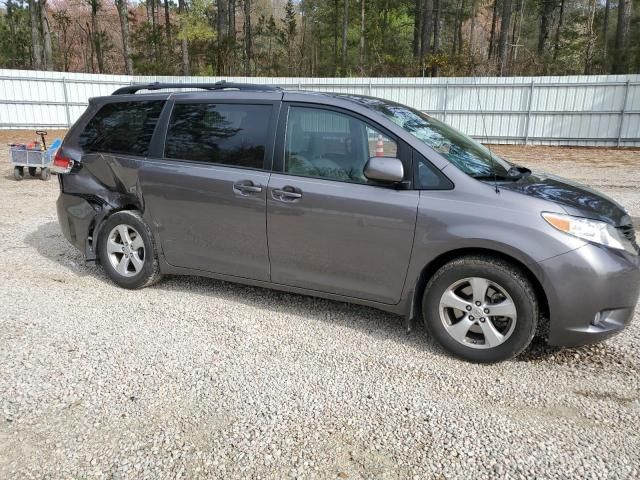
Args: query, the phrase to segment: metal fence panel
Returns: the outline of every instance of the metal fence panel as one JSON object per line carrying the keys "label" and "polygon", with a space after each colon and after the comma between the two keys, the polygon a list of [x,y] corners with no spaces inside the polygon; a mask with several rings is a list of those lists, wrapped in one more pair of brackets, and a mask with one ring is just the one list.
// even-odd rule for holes
{"label": "metal fence panel", "polygon": [[[279,85],[287,89],[299,89],[374,96],[396,101],[426,112],[481,140],[498,143],[599,146],[640,146],[640,75],[598,75],[594,76],[479,78],[300,78],[290,77],[270,78],[224,77],[229,81]],[[108,95],[120,86],[158,81],[201,83],[219,81],[223,77],[185,77],[106,75],[56,72],[0,70],[0,128],[68,127],[81,115],[91,97]]]}

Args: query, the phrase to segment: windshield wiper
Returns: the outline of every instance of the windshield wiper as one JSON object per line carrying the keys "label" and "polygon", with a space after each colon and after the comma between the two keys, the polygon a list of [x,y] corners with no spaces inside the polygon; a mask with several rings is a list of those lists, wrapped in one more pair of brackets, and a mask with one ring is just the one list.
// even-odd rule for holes
{"label": "windshield wiper", "polygon": [[488,173],[486,174],[470,175],[475,179],[483,181],[516,181],[527,176],[531,174],[531,170],[525,167],[513,166],[505,173],[496,173],[492,174]]}
{"label": "windshield wiper", "polygon": [[479,180],[486,180],[507,181],[511,181],[519,179],[521,177],[516,177],[508,176],[501,174],[483,174],[479,175],[471,175],[472,178]]}
{"label": "windshield wiper", "polygon": [[527,176],[531,174],[531,170],[525,167],[519,166],[511,166],[507,172],[508,177],[516,179],[519,179]]}

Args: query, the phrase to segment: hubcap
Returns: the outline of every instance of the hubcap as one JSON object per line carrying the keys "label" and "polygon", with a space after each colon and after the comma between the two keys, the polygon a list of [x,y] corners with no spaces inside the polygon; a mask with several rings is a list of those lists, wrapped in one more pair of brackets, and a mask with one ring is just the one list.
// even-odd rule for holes
{"label": "hubcap", "polygon": [[439,306],[439,312],[441,321],[449,335],[457,341],[468,347],[482,349],[497,347],[506,341],[513,333],[517,318],[516,306],[506,290],[495,282],[479,277],[471,277],[457,281],[446,289],[441,298]]}
{"label": "hubcap", "polygon": [[136,229],[126,224],[121,224],[113,228],[109,234],[107,242],[107,251],[110,263],[115,270],[121,275],[127,277],[132,277],[139,273],[143,268],[145,256],[145,251],[143,239]]}

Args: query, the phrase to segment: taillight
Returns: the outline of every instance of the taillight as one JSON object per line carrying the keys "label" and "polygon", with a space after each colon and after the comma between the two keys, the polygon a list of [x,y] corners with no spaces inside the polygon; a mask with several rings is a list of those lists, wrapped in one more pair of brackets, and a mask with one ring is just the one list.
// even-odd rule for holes
{"label": "taillight", "polygon": [[51,170],[56,173],[63,174],[69,173],[72,169],[74,165],[74,161],[69,158],[64,156],[58,151],[55,156],[53,162],[51,166]]}

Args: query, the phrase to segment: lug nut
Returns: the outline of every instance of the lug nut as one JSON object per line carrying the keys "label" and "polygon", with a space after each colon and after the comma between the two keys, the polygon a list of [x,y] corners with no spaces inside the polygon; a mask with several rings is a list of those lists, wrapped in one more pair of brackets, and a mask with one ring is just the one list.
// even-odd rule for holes
{"label": "lug nut", "polygon": [[471,315],[468,316],[469,320],[473,321],[474,319],[475,318]]}
{"label": "lug nut", "polygon": [[472,309],[472,308],[469,304],[467,307],[466,305],[466,310],[469,311],[473,310]]}
{"label": "lug nut", "polygon": [[480,306],[481,304],[481,302],[479,301],[477,301],[475,302],[476,306]]}
{"label": "lug nut", "polygon": [[481,317],[480,320],[480,322],[484,323],[485,322],[485,318],[483,317]]}
{"label": "lug nut", "polygon": [[490,311],[487,307],[486,309],[485,307],[484,312],[486,314],[490,313]]}

